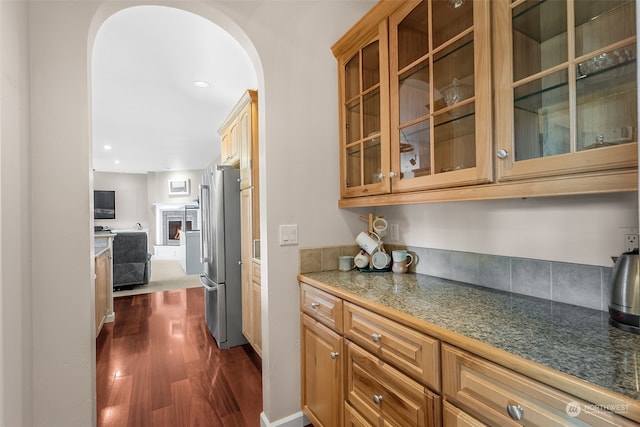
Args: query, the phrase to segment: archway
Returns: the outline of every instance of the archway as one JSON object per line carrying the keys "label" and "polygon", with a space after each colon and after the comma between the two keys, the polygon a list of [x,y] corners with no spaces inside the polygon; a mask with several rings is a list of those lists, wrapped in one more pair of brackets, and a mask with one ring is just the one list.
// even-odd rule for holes
{"label": "archway", "polygon": [[[90,44],[92,53],[90,69],[93,71],[98,61],[96,60],[100,54],[100,39],[103,30],[112,20],[116,19],[123,14],[133,11],[140,13],[149,12],[154,8],[163,9],[164,19],[167,19],[168,15],[174,14],[178,18],[182,20],[184,24],[187,15],[191,15],[188,19],[195,19],[201,21],[206,21],[207,25],[217,26],[214,21],[221,21],[225,24],[231,27],[232,31],[239,31],[234,25],[230,25],[227,19],[223,19],[214,10],[205,10],[198,5],[190,5],[192,10],[194,8],[201,10],[197,11],[187,10],[183,4],[177,4],[167,8],[166,4],[162,6],[153,6],[146,4],[139,6],[133,6],[116,10],[109,5],[105,5],[104,8],[96,15],[103,17],[98,25],[97,20],[97,16],[92,25],[93,30]],[[95,126],[96,114],[100,114],[99,109],[101,98],[94,96],[92,99],[92,120]],[[93,137],[93,150],[100,149],[104,141],[96,141],[96,133],[94,128]],[[255,83],[244,85],[243,89],[260,87],[254,79]],[[235,102],[242,93],[242,90],[235,93],[231,91],[233,97],[232,101]],[[260,75],[256,69],[260,69],[252,63],[254,73]],[[251,44],[246,49],[251,52],[253,48]],[[92,81],[92,85],[95,94],[95,81]],[[240,39],[247,41],[242,33]],[[217,160],[213,156],[210,161]],[[95,78],[95,71],[91,73]],[[150,199],[148,203],[154,203]],[[162,49],[160,44],[157,48]],[[113,9],[108,11],[104,9]],[[150,24],[148,21],[144,24]],[[234,66],[230,65],[233,70]],[[224,119],[223,115],[220,120]],[[101,414],[97,414],[99,418]],[[202,25],[202,22],[197,23]],[[234,105],[231,102],[230,106]],[[94,29],[98,26],[97,30]]]}

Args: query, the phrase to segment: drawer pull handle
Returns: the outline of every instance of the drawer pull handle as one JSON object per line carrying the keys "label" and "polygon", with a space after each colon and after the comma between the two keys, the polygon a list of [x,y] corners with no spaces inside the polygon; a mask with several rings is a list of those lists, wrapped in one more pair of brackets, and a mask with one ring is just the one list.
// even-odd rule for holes
{"label": "drawer pull handle", "polygon": [[382,335],[377,333],[373,333],[371,336],[371,339],[375,342],[380,342],[382,338]]}
{"label": "drawer pull handle", "polygon": [[316,309],[319,305],[320,304],[316,302],[312,302],[314,303],[311,303],[311,307],[314,309]]}
{"label": "drawer pull handle", "polygon": [[373,395],[373,400],[376,404],[380,405],[383,400],[383,396],[381,395]]}
{"label": "drawer pull handle", "polygon": [[330,352],[330,358],[332,359],[336,359],[339,355],[339,353],[337,352]]}
{"label": "drawer pull handle", "polygon": [[521,405],[517,404],[510,404],[508,405],[507,406],[507,410],[512,419],[516,420],[518,421],[522,419],[523,415],[524,409]]}

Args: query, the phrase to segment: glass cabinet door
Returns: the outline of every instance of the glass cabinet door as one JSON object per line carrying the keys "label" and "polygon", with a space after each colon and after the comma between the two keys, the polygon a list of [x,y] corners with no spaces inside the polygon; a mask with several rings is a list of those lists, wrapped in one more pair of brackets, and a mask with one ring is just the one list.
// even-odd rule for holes
{"label": "glass cabinet door", "polygon": [[340,80],[342,85],[341,136],[342,163],[341,168],[341,192],[343,197],[362,196],[389,192],[390,186],[387,177],[389,169],[388,127],[384,118],[386,111],[381,111],[388,98],[388,78],[386,53],[387,47],[386,24],[380,26],[380,32],[361,48],[354,52],[344,62],[340,61]]}
{"label": "glass cabinet door", "polygon": [[432,188],[491,181],[491,77],[489,60],[478,53],[489,49],[489,2],[466,0],[433,0],[407,4],[390,17],[391,153],[391,167],[393,191],[414,190],[420,188]]}
{"label": "glass cabinet door", "polygon": [[516,1],[502,0],[495,3],[496,56],[505,58],[508,64],[499,68],[496,101],[497,115],[504,118],[497,124],[496,135],[499,179],[504,180],[612,169],[637,165],[637,105],[635,0],[525,0]]}

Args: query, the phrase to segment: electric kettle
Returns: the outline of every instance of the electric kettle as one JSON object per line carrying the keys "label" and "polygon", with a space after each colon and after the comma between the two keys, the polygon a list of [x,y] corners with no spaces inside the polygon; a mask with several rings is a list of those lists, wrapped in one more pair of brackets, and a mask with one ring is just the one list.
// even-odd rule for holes
{"label": "electric kettle", "polygon": [[626,252],[614,259],[615,262],[610,279],[610,283],[612,291],[609,309],[611,324],[624,330],[631,332],[640,333],[640,262],[638,249],[631,252]]}

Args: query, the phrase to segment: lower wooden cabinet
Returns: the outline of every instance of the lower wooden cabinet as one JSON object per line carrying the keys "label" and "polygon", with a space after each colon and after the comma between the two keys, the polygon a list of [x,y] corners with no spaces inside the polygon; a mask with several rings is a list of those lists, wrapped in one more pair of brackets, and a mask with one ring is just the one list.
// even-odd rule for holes
{"label": "lower wooden cabinet", "polygon": [[477,420],[465,412],[445,401],[443,404],[443,427],[485,427],[487,425]]}
{"label": "lower wooden cabinet", "polygon": [[370,425],[379,426],[385,425],[409,427],[427,427],[440,425],[440,397],[429,391],[423,386],[383,361],[351,342],[346,341],[345,345],[347,352],[346,385],[346,402],[354,408]]}
{"label": "lower wooden cabinet", "polygon": [[354,409],[346,402],[344,408],[345,417],[344,426],[347,427],[369,427],[372,425]]}
{"label": "lower wooden cabinet", "polygon": [[98,336],[105,321],[110,307],[109,303],[111,280],[110,281],[111,267],[111,252],[109,248],[95,257],[95,286],[94,290],[95,294],[95,326],[96,336]]}
{"label": "lower wooden cabinet", "polygon": [[342,386],[343,370],[343,338],[338,334],[306,314],[301,314],[301,335],[302,405],[303,411],[315,427],[337,427],[342,426],[343,416],[343,390]]}
{"label": "lower wooden cabinet", "polygon": [[490,425],[507,426],[555,426],[578,425],[605,426],[638,426],[627,419],[597,408],[571,395],[562,392],[452,346],[442,344],[443,397],[480,420]]}
{"label": "lower wooden cabinet", "polygon": [[252,332],[252,341],[251,343],[258,355],[262,356],[262,338],[261,315],[261,288],[260,263],[253,261],[252,264],[252,276],[250,296],[250,300],[249,302],[252,315],[250,320]]}

